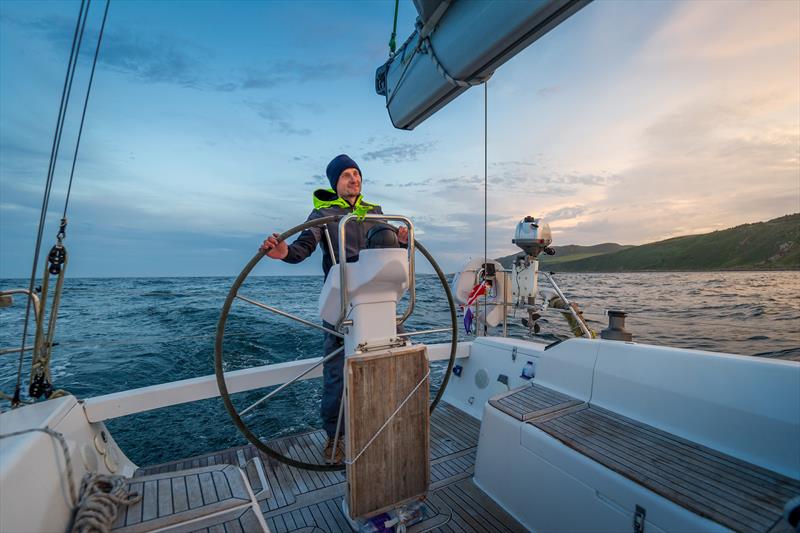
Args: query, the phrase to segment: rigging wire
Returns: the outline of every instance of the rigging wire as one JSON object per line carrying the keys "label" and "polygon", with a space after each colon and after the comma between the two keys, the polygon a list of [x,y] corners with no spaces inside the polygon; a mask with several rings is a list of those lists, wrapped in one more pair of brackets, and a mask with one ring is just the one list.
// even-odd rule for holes
{"label": "rigging wire", "polygon": [[[488,178],[488,79],[484,81],[484,269],[487,269],[488,255]],[[487,312],[487,297],[485,294],[484,299],[484,333],[486,332],[488,315]]]}
{"label": "rigging wire", "polygon": [[[88,14],[90,0],[81,0],[80,7],[72,44],[57,120],[43,198],[29,286],[29,292],[33,294],[47,210],[52,187],[55,165],[59,148],[68,103],[82,39]],[[21,385],[22,367],[25,350],[25,342],[29,325],[31,302],[28,297],[26,309],[15,388],[11,406],[17,406],[21,403],[20,393]]]}
{"label": "rigging wire", "polygon": [[85,97],[83,107],[73,158],[64,207],[62,218],[62,228],[66,223],[66,217],[77,158],[87,109],[100,48],[111,0],[106,0],[106,4],[100,28],[89,79]]}
{"label": "rigging wire", "polygon": [[393,27],[389,42],[390,53],[390,57],[393,57],[396,51],[396,33],[398,14],[399,4],[399,0],[395,0],[394,18]]}

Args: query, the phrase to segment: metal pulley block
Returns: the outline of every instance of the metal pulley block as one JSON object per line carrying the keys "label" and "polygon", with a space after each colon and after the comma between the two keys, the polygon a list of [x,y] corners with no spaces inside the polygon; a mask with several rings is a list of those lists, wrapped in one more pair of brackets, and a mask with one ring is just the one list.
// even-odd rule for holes
{"label": "metal pulley block", "polygon": [[47,378],[44,372],[36,372],[32,377],[29,389],[29,395],[32,397],[37,399],[42,397],[49,398],[52,394],[53,391],[52,384]]}
{"label": "metal pulley block", "polygon": [[55,275],[60,274],[63,265],[66,259],[66,250],[62,245],[56,244],[51,249],[48,256],[49,269],[48,270],[50,274]]}

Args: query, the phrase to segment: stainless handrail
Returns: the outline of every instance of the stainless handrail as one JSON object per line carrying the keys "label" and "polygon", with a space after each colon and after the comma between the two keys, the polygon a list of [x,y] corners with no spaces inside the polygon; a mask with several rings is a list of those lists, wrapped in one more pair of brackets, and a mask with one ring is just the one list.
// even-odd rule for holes
{"label": "stainless handrail", "polygon": [[339,253],[341,302],[340,317],[337,323],[337,329],[339,331],[347,316],[348,296],[346,274],[347,257],[346,252],[346,225],[354,219],[365,219],[387,221],[393,220],[403,222],[408,228],[409,282],[408,288],[409,292],[409,301],[407,309],[402,316],[397,319],[397,325],[403,324],[413,311],[415,303],[415,274],[414,261],[415,257],[414,238],[414,226],[409,218],[399,215],[367,214],[361,217],[352,213],[343,217],[339,222]]}
{"label": "stainless handrail", "polygon": [[575,310],[571,303],[564,294],[551,275],[545,272],[543,273],[557,294],[562,300],[572,316],[573,316],[578,323],[585,337],[591,339],[592,335],[583,318]]}
{"label": "stainless handrail", "polygon": [[333,265],[337,264],[336,255],[335,255],[327,224],[322,227],[324,233],[330,258]]}
{"label": "stainless handrail", "polygon": [[28,296],[32,301],[34,309],[34,316],[38,318],[40,302],[38,295],[34,293],[32,293],[27,289],[10,289],[6,290],[0,291],[0,296],[9,296],[15,294],[24,294]]}
{"label": "stainless handrail", "polygon": [[503,307],[503,332],[502,336],[507,338],[508,334],[508,305],[510,286],[511,280],[510,273],[504,269],[501,272],[504,278],[503,287],[503,299],[502,303]]}
{"label": "stainless handrail", "polygon": [[[38,324],[40,305],[40,300],[37,294],[31,292],[27,289],[10,289],[6,290],[0,291],[0,296],[11,296],[15,294],[24,294],[31,300],[34,311],[34,319]],[[4,348],[0,350],[0,355],[5,355],[11,353],[19,353],[22,348]],[[24,348],[25,352],[33,350],[37,346],[33,345]]]}

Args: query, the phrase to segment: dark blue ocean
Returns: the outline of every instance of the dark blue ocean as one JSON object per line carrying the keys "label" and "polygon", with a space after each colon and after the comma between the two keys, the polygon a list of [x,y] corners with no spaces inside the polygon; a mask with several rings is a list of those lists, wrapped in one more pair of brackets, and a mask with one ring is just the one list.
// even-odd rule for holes
{"label": "dark blue ocean", "polygon": [[[220,309],[234,278],[141,278],[67,279],[59,316],[52,366],[54,385],[84,398],[213,373],[213,342]],[[557,278],[568,297],[580,305],[595,330],[605,327],[605,309],[621,309],[630,312],[627,328],[638,342],[768,357],[800,357],[800,272],[714,272],[704,273],[559,274]],[[231,423],[219,397],[187,405],[172,407],[109,421],[109,429],[130,458],[140,466],[154,464],[246,443]],[[240,301],[236,303],[228,321],[225,346],[227,370],[321,356],[322,333]],[[246,420],[263,437],[279,436],[318,426],[319,379],[297,383]],[[317,297],[322,284],[322,277],[255,277],[247,281],[239,293],[316,322]],[[406,328],[412,330],[446,326],[448,309],[436,276],[420,275],[418,281],[418,305]],[[20,345],[25,304],[23,297],[16,296],[14,306],[0,310],[0,348]],[[14,391],[18,354],[0,356],[0,389],[9,395]],[[542,319],[541,341],[548,342],[570,335],[561,317],[554,315]],[[263,390],[234,396],[240,409],[264,394]],[[518,317],[510,319],[509,335],[520,337],[527,334]],[[27,287],[27,280],[0,280],[0,289]],[[425,340],[440,343],[450,338],[445,334],[434,334]],[[26,355],[24,363],[25,389],[31,361]],[[8,409],[8,402],[0,401],[0,408]]]}

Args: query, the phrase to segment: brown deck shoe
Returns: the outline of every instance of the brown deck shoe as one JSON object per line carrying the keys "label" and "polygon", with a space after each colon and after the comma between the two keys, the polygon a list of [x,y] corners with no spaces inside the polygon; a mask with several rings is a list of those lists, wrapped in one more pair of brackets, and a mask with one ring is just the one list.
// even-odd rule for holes
{"label": "brown deck shoe", "polygon": [[345,455],[343,438],[340,436],[336,443],[336,449],[335,454],[333,451],[334,439],[329,437],[323,452],[323,459],[326,464],[333,464],[337,465],[342,464]]}

